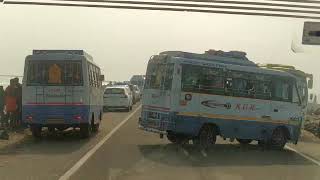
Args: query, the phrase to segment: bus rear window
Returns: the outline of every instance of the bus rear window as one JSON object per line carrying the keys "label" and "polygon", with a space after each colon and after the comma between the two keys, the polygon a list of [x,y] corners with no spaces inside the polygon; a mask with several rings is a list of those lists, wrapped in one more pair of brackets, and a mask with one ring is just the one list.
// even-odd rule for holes
{"label": "bus rear window", "polygon": [[64,61],[34,61],[29,63],[28,67],[27,82],[28,85],[81,85],[83,84],[82,71],[82,69],[81,62],[77,61],[68,62]]}
{"label": "bus rear window", "polygon": [[124,89],[118,88],[109,88],[105,90],[105,94],[125,94]]}

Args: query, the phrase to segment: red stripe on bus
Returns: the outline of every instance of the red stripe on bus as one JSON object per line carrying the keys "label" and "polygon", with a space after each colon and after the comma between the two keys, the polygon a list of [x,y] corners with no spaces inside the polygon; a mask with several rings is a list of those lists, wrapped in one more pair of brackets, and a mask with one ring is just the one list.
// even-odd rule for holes
{"label": "red stripe on bus", "polygon": [[60,106],[69,105],[82,105],[84,104],[80,102],[78,103],[36,103],[30,102],[32,103],[27,103],[27,105],[62,105]]}
{"label": "red stripe on bus", "polygon": [[143,107],[147,108],[158,109],[163,110],[167,110],[167,111],[171,109],[169,108],[164,107],[152,106],[146,105]]}

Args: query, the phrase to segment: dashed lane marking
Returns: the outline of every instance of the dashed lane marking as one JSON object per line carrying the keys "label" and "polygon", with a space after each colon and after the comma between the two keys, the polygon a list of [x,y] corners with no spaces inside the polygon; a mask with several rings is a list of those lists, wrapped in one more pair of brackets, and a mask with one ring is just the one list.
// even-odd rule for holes
{"label": "dashed lane marking", "polygon": [[140,106],[138,106],[136,110],[126,117],[127,118],[120,123],[109,133],[98,143],[90,150],[77,162],[64,174],[58,179],[61,180],[67,180],[79,169],[103,144],[118,130],[141,108],[141,104]]}

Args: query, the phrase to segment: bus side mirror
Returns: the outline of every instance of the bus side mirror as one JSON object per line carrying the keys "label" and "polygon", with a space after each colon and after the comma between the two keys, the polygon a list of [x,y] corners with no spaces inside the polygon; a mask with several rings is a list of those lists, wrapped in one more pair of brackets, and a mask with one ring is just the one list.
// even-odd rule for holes
{"label": "bus side mirror", "polygon": [[313,88],[313,81],[314,80],[310,79],[308,81],[308,88],[311,89]]}
{"label": "bus side mirror", "polygon": [[105,79],[104,75],[100,75],[100,81],[104,81]]}

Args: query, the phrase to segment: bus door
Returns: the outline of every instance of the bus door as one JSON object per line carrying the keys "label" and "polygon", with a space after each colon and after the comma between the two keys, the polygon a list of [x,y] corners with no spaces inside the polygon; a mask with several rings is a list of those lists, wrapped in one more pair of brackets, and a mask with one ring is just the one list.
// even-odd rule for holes
{"label": "bus door", "polygon": [[200,95],[199,92],[200,72],[201,66],[196,66],[185,64],[181,65],[178,65],[178,72],[182,75],[177,79],[182,84],[177,83],[179,87],[178,86],[179,91],[178,96],[179,100],[178,101],[178,112],[179,117],[176,121],[176,126],[177,130],[183,131],[185,133],[193,133],[199,129],[199,116],[200,118],[199,105],[200,107],[199,100]]}
{"label": "bus door", "polygon": [[299,127],[299,130],[302,124],[303,116],[303,112],[301,106],[297,89],[294,83],[291,83],[291,82],[287,80],[281,80],[281,79],[273,81],[273,96],[272,94],[273,101],[272,101],[270,106],[271,123],[275,124],[284,125],[294,125]]}

